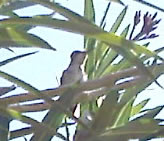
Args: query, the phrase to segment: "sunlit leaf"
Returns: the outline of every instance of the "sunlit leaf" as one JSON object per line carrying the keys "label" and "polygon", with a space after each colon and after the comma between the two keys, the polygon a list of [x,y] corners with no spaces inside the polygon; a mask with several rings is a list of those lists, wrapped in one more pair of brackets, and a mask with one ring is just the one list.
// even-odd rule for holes
{"label": "sunlit leaf", "polygon": [[[102,45],[101,46],[102,42],[100,45],[100,47],[98,47],[97,48],[98,51],[97,52],[102,55],[101,56],[100,60],[96,60],[99,61],[99,65],[97,70],[95,74],[96,77],[100,77],[101,76],[112,72],[116,70],[112,70],[115,68],[113,67],[115,66],[111,65],[117,58],[119,54],[115,51],[111,49],[109,50],[107,45],[104,44]],[[127,34],[128,34],[129,28],[130,25],[128,25],[123,31],[121,34],[121,36],[126,38]],[[106,53],[105,55],[104,52],[98,50],[100,50],[100,49],[98,48],[101,48],[101,50],[104,49],[105,49]],[[117,68],[116,72],[117,71],[122,68],[123,69],[121,66],[120,68]],[[126,61],[124,62],[124,67],[126,66],[125,64],[128,64],[126,63],[125,63]],[[120,66],[120,63],[119,64]]]}
{"label": "sunlit leaf", "polygon": [[95,21],[95,12],[93,2],[93,0],[85,0],[85,4],[84,13],[84,17],[90,21],[94,23]]}
{"label": "sunlit leaf", "polygon": [[[84,48],[88,49],[86,50],[91,50],[88,54],[88,58],[86,68],[87,68],[86,71],[88,75],[89,79],[90,78],[94,76],[91,76],[95,65],[95,54],[94,49],[96,41],[96,40],[92,38],[88,38],[86,35],[84,38]],[[95,22],[95,12],[93,2],[92,0],[85,0],[84,15],[84,17],[93,23]]]}
{"label": "sunlit leaf", "polygon": [[[134,104],[135,96],[134,98],[128,101],[129,102],[124,105],[122,105],[122,108],[118,116],[117,118],[116,116],[116,119],[115,126],[119,126],[126,125],[128,122],[129,121],[132,108],[133,102]],[[121,104],[120,102],[119,104]]]}
{"label": "sunlit leaf", "polygon": [[121,24],[125,16],[127,9],[127,7],[125,7],[120,13],[116,20],[112,26],[111,30],[110,28],[110,32],[116,33],[115,32],[117,31]]}
{"label": "sunlit leaf", "polygon": [[122,32],[120,35],[120,36],[127,37],[128,31],[129,33],[130,23]]}
{"label": "sunlit leaf", "polygon": [[133,116],[139,113],[140,111],[141,113],[141,109],[148,103],[150,99],[148,99],[143,101],[142,101],[138,104],[136,106],[132,107],[131,116]]}

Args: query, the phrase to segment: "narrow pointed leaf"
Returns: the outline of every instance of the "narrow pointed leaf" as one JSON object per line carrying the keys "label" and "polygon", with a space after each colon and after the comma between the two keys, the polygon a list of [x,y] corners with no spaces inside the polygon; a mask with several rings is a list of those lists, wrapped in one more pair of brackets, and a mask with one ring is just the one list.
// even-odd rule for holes
{"label": "narrow pointed leaf", "polygon": [[[107,95],[107,96],[103,102],[103,103],[98,112],[97,112],[91,128],[95,131],[99,131],[99,132],[103,130],[107,127],[109,126],[109,127],[113,125],[119,112],[120,112],[121,107],[118,105],[117,100],[118,96],[117,92],[112,92],[111,94]],[[105,115],[103,114],[106,113]]]}
{"label": "narrow pointed leaf", "polygon": [[[9,39],[5,39],[0,42],[4,43],[4,47],[5,45],[5,40],[6,42],[6,46],[13,46],[14,43],[15,45],[15,47],[24,47],[22,46],[26,47],[31,46],[43,48],[54,50],[56,50],[50,46],[47,42],[36,36],[25,32],[23,32],[20,30],[13,29],[11,28],[7,28],[7,34],[9,35]],[[8,43],[12,43],[9,45],[8,45]]]}
{"label": "narrow pointed leaf", "polygon": [[164,107],[164,106],[160,106],[156,107],[152,109],[145,110],[142,112],[147,111],[147,113],[142,117],[149,118],[156,118],[154,117],[158,115],[156,114],[160,114],[159,113]]}
{"label": "narrow pointed leaf", "polygon": [[120,13],[116,20],[112,26],[111,30],[110,28],[110,32],[116,33],[115,32],[117,31],[121,24],[125,16],[127,9],[127,7],[125,7]]}
{"label": "narrow pointed leaf", "polygon": [[108,10],[109,12],[110,4],[112,3],[109,2],[107,6],[101,21],[100,23],[100,27],[103,27],[105,24],[105,20],[107,16]]}
{"label": "narrow pointed leaf", "polygon": [[19,9],[27,7],[34,5],[36,4],[34,2],[26,1],[13,1],[15,2],[10,2],[2,7],[0,9],[0,14],[4,15],[11,16],[13,15],[13,11]]}
{"label": "narrow pointed leaf", "polygon": [[131,117],[139,113],[140,111],[141,113],[141,110],[144,106],[145,108],[145,106],[149,101],[151,99],[147,99],[143,101],[138,104],[132,108],[131,115]]}
{"label": "narrow pointed leaf", "polygon": [[[36,0],[32,0],[35,2],[39,2],[44,5],[45,3],[45,6],[50,8],[54,10],[60,14],[73,21],[74,22],[83,24],[86,28],[83,28],[78,31],[78,32],[86,35],[90,37],[93,37],[101,41],[108,43],[108,44],[116,46],[121,47],[123,42],[124,42],[128,45],[127,47],[129,48],[133,47],[132,51],[133,50],[135,50],[136,54],[137,53],[141,52],[152,56],[156,55],[156,54],[147,49],[146,49],[141,46],[137,45],[137,46],[130,41],[128,41],[111,33],[107,34],[105,32],[95,25],[90,23],[89,21],[83,18],[83,17],[64,7],[59,5],[60,4],[54,3],[53,7],[51,4],[51,2]],[[87,34],[84,30],[84,29],[88,29],[87,32]],[[133,46],[129,46],[130,44],[133,44]],[[70,29],[69,30],[70,32]]]}
{"label": "narrow pointed leaf", "polygon": [[95,12],[93,2],[93,0],[85,0],[84,14],[84,17],[90,21],[94,23],[95,21]]}
{"label": "narrow pointed leaf", "polygon": [[[120,112],[119,113],[118,117],[116,117],[116,121],[115,124],[116,128],[118,126],[126,125],[128,122],[129,121],[132,108],[133,102],[134,104],[135,96],[133,99],[129,100],[129,102],[124,105],[122,105],[122,108]],[[119,104],[121,104],[120,102]]]}
{"label": "narrow pointed leaf", "polygon": [[155,50],[156,53],[162,53],[160,52],[164,51],[164,47],[161,47]]}
{"label": "narrow pointed leaf", "polygon": [[125,37],[127,37],[128,31],[129,33],[130,23],[122,32],[120,35],[120,36]]}
{"label": "narrow pointed leaf", "polygon": [[14,61],[27,56],[37,53],[37,51],[35,52],[33,52],[20,55],[10,58],[0,62],[0,66],[2,66]]}
{"label": "narrow pointed leaf", "polygon": [[[101,54],[101,56],[98,58],[100,59],[99,62],[100,62],[97,70],[95,74],[96,77],[99,77],[112,72],[113,68],[113,65],[111,65],[116,58],[117,60],[118,54],[116,51],[112,50],[106,50],[107,47],[108,49],[107,45],[101,43],[100,45],[102,46],[100,48],[104,49],[103,48],[107,51],[105,55],[102,55],[103,54],[105,53],[99,51],[97,52]],[[127,34],[128,34],[129,28],[130,25],[128,25],[123,31],[121,34],[121,36],[126,38]],[[124,62],[124,67],[126,66]],[[120,68],[117,69],[117,70],[118,71]],[[106,47],[106,48],[104,47],[105,45]]]}
{"label": "narrow pointed leaf", "polygon": [[17,88],[13,85],[9,87],[0,87],[0,96],[1,96],[7,93],[16,89]]}
{"label": "narrow pointed leaf", "polygon": [[[93,51],[95,46],[96,40],[92,38],[88,38],[86,35],[84,38],[84,48],[88,49],[86,50],[91,50],[88,54],[88,58],[86,68],[87,68],[86,72],[87,72],[89,78],[93,77],[93,69],[95,65],[95,52]],[[88,20],[93,23],[95,22],[95,12],[93,2],[92,0],[85,0],[84,15],[84,17]]]}
{"label": "narrow pointed leaf", "polygon": [[[73,99],[76,93],[75,89],[73,92],[73,89],[69,89],[68,91],[63,93],[60,98],[60,102],[59,100],[61,107],[62,105],[62,108],[57,106],[56,104],[56,106],[52,106],[50,109],[50,110],[44,118],[42,122],[48,126],[56,130],[57,130],[57,128],[61,125],[65,115],[66,114],[65,111],[71,107]],[[49,141],[55,134],[56,136],[56,133],[52,133],[54,134],[45,131],[42,135],[38,134],[34,134],[34,136],[33,136],[31,141],[37,141],[35,140],[44,141]],[[72,115],[71,111],[69,114]]]}
{"label": "narrow pointed leaf", "polygon": [[127,124],[124,126],[112,129],[105,133],[101,135],[102,138],[106,138],[106,139],[110,140],[110,138],[114,138],[114,137],[118,139],[120,138],[121,139],[122,137],[123,141],[125,138],[126,140],[129,139],[141,139],[146,136],[155,133],[159,130],[160,130],[160,126],[157,124],[160,122],[154,119],[146,118],[140,118],[142,119],[132,121]]}
{"label": "narrow pointed leaf", "polygon": [[24,81],[19,79],[16,77],[2,71],[0,71],[0,76],[5,79],[18,85],[19,87],[20,85],[23,89],[27,90],[33,94],[41,98],[42,96],[42,98],[46,96],[41,95],[39,90],[38,90],[29,84],[25,82]]}
{"label": "narrow pointed leaf", "polygon": [[[153,83],[154,81],[154,79],[152,79],[146,82],[147,83],[137,84],[137,85],[126,90],[126,91],[122,97],[121,100],[122,103],[127,103],[129,100],[130,99],[135,96],[136,96],[147,87]],[[155,79],[156,79],[163,74],[164,74],[164,66],[163,64],[159,65],[161,64],[157,65],[154,69],[149,69],[153,75]]]}
{"label": "narrow pointed leaf", "polygon": [[88,75],[88,79],[93,79],[94,77],[94,72],[96,60],[95,52],[94,48],[96,40],[92,39],[88,39],[90,38],[87,39],[88,43],[87,45],[88,49],[90,48],[91,49],[92,47],[92,52],[91,50],[88,54],[88,58],[86,64],[85,71]]}

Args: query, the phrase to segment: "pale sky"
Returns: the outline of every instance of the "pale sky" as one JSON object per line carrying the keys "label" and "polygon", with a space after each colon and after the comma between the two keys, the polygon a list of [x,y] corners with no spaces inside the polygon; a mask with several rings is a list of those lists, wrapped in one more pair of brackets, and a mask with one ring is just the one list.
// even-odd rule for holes
{"label": "pale sky", "polygon": [[[0,60],[2,60],[21,54],[33,51],[39,50],[39,53],[19,60],[2,67],[1,66],[1,70],[18,77],[28,83],[41,90],[49,88],[57,87],[58,85],[56,78],[60,79],[63,70],[68,66],[70,59],[69,57],[72,51],[77,50],[83,50],[83,36],[75,34],[62,31],[49,29],[47,28],[38,27],[30,31],[31,32],[39,36],[50,43],[53,47],[58,50],[55,52],[43,49],[34,48],[26,49],[14,49],[15,54],[3,49],[0,50],[1,56]],[[164,90],[163,90],[154,84],[141,95],[139,95],[138,101],[151,97],[152,98],[146,107],[149,108],[164,104]],[[150,8],[144,6],[135,2],[131,2],[131,0],[122,0],[125,4],[129,3],[129,8],[125,19],[123,22],[122,26],[118,32],[118,35],[122,31],[125,26],[133,22],[133,18],[136,10],[141,10],[142,14],[145,14],[148,10],[153,15],[157,10]],[[83,0],[55,0],[63,5],[67,7],[80,14],[83,15]],[[107,30],[109,29],[117,17],[119,13],[124,7],[115,3],[111,3],[110,12],[108,13],[107,24]],[[150,45],[151,49],[159,48],[163,46],[164,28],[164,20],[162,20],[159,25],[159,28],[154,32],[160,35],[160,37],[152,40]],[[16,11],[22,16],[23,16],[47,13],[51,13],[51,11],[43,7],[38,6]],[[108,2],[104,0],[94,0],[95,5],[95,9],[97,13],[96,19],[96,23],[99,24],[102,16],[103,16],[106,5]],[[28,114],[31,116],[40,121],[41,120],[40,116],[44,116],[44,114],[38,113],[34,114]],[[0,78],[1,86],[9,86],[12,84]],[[164,5],[163,0],[156,0],[154,4],[159,6]],[[157,19],[164,19],[164,13],[158,12]],[[19,125],[15,127],[19,129],[20,125],[15,121],[11,123],[11,130],[14,125]],[[9,94],[25,92],[20,88]],[[164,78],[162,75],[158,81],[163,85],[164,83]],[[164,118],[164,109],[157,117]],[[12,141],[24,141],[24,138],[13,139]],[[150,2],[154,2],[154,0],[149,0]],[[164,53],[160,55],[164,57]]]}

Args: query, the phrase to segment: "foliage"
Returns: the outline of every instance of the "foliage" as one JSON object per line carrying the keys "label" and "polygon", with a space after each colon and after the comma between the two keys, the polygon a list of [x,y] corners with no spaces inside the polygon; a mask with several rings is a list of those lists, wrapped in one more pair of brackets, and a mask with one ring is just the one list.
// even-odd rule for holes
{"label": "foliage", "polygon": [[[15,95],[6,97],[1,97],[0,101],[0,121],[2,121],[0,131],[0,137],[2,141],[20,137],[33,133],[32,141],[49,141],[54,135],[64,140],[70,140],[69,130],[69,126],[77,124],[76,132],[74,136],[74,140],[79,141],[83,140],[90,141],[98,141],[117,140],[126,141],[130,139],[138,139],[143,141],[154,138],[160,137],[164,137],[164,127],[158,124],[163,120],[153,118],[163,109],[163,105],[154,109],[141,110],[147,104],[149,100],[142,101],[137,105],[133,105],[138,94],[154,82],[162,87],[156,79],[164,73],[164,66],[163,59],[158,54],[163,51],[163,47],[153,51],[149,50],[146,40],[158,37],[154,32],[160,20],[155,20],[157,13],[152,16],[147,13],[143,16],[144,24],[140,32],[134,35],[135,27],[140,24],[141,16],[141,11],[137,11],[134,17],[134,22],[132,30],[130,32],[130,25],[126,26],[119,37],[115,34],[123,21],[128,9],[126,6],[118,16],[109,32],[105,30],[105,19],[110,8],[110,2],[107,6],[106,11],[99,26],[95,24],[96,13],[95,12],[93,0],[85,0],[84,17],[54,2],[38,0],[22,1],[10,1],[6,0],[1,3],[0,14],[9,17],[0,20],[0,35],[0,43],[1,47],[11,50],[12,47],[36,47],[50,49],[56,51],[47,42],[35,35],[28,33],[29,30],[37,26],[48,27],[76,33],[80,34],[84,36],[84,47],[88,55],[85,65],[85,71],[88,76],[88,81],[84,82],[41,91],[20,79],[0,70],[0,76],[28,91],[28,93]],[[30,17],[20,17],[13,12],[14,10],[34,5],[39,4],[54,11],[54,13],[47,15],[39,15]],[[50,110],[41,123],[23,114],[22,113],[42,111],[48,109]],[[29,127],[23,128],[13,131],[9,131],[9,124],[14,118],[30,125]],[[11,58],[0,62],[1,66],[9,63],[26,56],[37,53],[33,52]],[[77,118],[71,110],[72,105],[80,103],[81,116]],[[15,90],[15,86],[0,88],[0,95],[3,96],[10,91]],[[43,98],[44,102],[32,104],[19,105],[20,102],[33,101]],[[56,12],[68,19],[62,20],[52,17]],[[61,128],[66,128],[67,138],[57,131]],[[51,99],[56,96],[60,96],[66,101],[61,103],[60,99],[56,101]],[[139,45],[134,42],[142,40],[145,40],[145,45]],[[76,123],[69,123],[67,118],[71,118]],[[118,63],[114,63],[121,55],[122,57]],[[153,58],[153,63],[149,63],[149,58]],[[102,104],[97,104],[99,100]]]}

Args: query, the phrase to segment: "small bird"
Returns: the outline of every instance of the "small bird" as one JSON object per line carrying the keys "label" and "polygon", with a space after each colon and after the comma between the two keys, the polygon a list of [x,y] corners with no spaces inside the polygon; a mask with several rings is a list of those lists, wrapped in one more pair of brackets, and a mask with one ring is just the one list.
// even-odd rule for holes
{"label": "small bird", "polygon": [[83,73],[81,67],[82,63],[83,64],[86,54],[86,52],[84,51],[73,51],[73,53],[71,55],[71,61],[67,69],[63,71],[63,73],[60,81],[61,83],[61,85],[73,84],[77,82],[82,82],[83,80]]}
{"label": "small bird", "polygon": [[[82,65],[86,55],[86,52],[84,51],[74,51],[71,55],[71,61],[67,69],[65,70],[64,71],[61,78],[61,86],[69,84],[73,84],[79,82],[81,82],[83,79],[83,73],[81,68],[81,64]],[[56,118],[57,116],[61,117],[63,115],[61,109],[55,106],[53,107],[52,105],[52,108],[46,115],[43,120],[43,122],[51,128],[53,129],[55,126],[55,129],[59,121],[59,118],[57,121],[51,118],[54,117]],[[67,92],[69,93],[62,95],[61,96],[59,99],[62,106],[62,103],[65,107],[72,107],[69,109],[72,111],[72,115],[73,114],[76,108],[76,104],[71,106],[70,105],[70,101],[72,100],[71,93]],[[45,140],[47,141],[51,140],[54,135],[52,132],[45,131],[42,135],[38,134],[37,134],[32,137],[31,141],[36,141],[36,138],[38,141],[38,138],[45,141]]]}
{"label": "small bird", "polygon": [[[79,82],[79,83],[83,81],[83,76],[84,76],[83,72],[81,68],[81,66],[83,63],[86,56],[86,52],[84,51],[73,51],[71,55],[71,61],[67,69],[63,71],[63,73],[61,79],[61,86],[70,84],[74,84]],[[68,105],[65,103],[69,103],[69,101],[72,101],[68,99],[71,98],[72,100],[72,93],[69,93],[69,97],[68,94],[66,95],[61,96],[60,99],[61,103],[63,102],[64,104],[68,106],[69,104]],[[77,104],[73,104],[70,109],[72,112],[72,114],[73,116],[77,108]]]}

